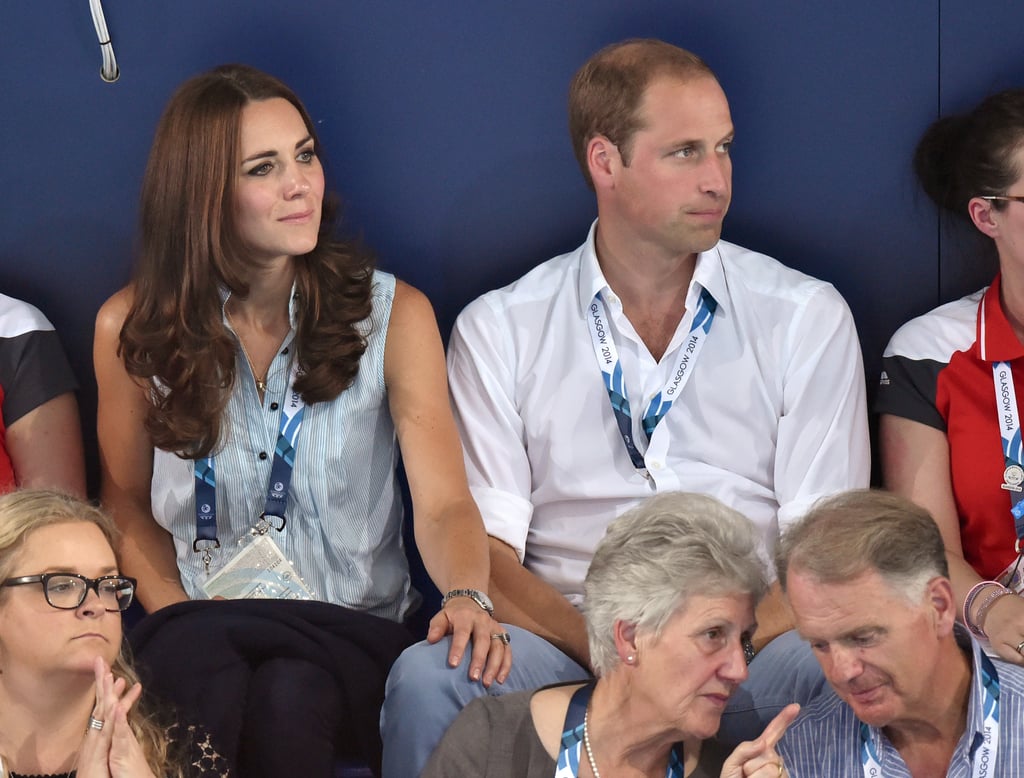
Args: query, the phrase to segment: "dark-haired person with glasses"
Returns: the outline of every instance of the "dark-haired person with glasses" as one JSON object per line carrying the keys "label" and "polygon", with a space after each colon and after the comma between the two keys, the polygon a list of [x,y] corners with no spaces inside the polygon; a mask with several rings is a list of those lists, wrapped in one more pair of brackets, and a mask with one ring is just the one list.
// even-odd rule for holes
{"label": "dark-haired person with glasses", "polygon": [[157,720],[140,702],[142,688],[122,649],[122,612],[129,607],[135,594],[136,580],[120,574],[113,547],[117,529],[105,513],[74,497],[43,490],[24,490],[0,496],[0,777],[21,776],[99,778],[166,776],[210,778],[229,774],[225,763],[202,730]]}
{"label": "dark-haired person with glasses", "polygon": [[1021,554],[1024,538],[1024,453],[1017,385],[1024,390],[1024,90],[1014,89],[991,95],[968,113],[944,117],[933,124],[920,140],[913,162],[923,189],[940,208],[964,220],[993,241],[999,269],[991,286],[938,308],[902,326],[886,348],[876,409],[881,415],[881,453],[885,485],[929,510],[942,533],[961,620],[996,656],[1019,665],[1024,664],[1024,609]]}

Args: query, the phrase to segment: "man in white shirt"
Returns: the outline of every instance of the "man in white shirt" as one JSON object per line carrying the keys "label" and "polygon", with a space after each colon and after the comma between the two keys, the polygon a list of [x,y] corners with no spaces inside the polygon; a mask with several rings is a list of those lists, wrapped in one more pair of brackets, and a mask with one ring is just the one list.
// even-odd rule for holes
{"label": "man in white shirt", "polygon": [[[730,202],[732,123],[728,103],[713,73],[698,57],[659,40],[618,43],[599,52],[577,73],[570,90],[570,131],[581,170],[597,196],[598,218],[580,249],[542,264],[509,287],[484,295],[461,313],[449,349],[449,378],[465,449],[469,480],[491,538],[491,593],[497,618],[511,626],[514,667],[504,684],[486,689],[442,665],[423,643],[407,651],[393,669],[382,719],[385,777],[416,775],[453,713],[472,697],[585,677],[590,664],[580,604],[585,569],[609,521],[655,492],[682,490],[709,493],[748,516],[763,533],[766,560],[780,529],[824,495],[868,484],[869,463],[863,374],[856,332],[847,305],[831,286],[780,265],[774,260],[720,240],[722,222]],[[757,646],[770,645],[753,663],[748,688],[734,699],[736,711],[757,709],[757,717],[734,735],[743,738],[795,696],[814,694],[822,681],[814,660],[792,634],[772,640],[793,627],[775,586],[758,612]]]}

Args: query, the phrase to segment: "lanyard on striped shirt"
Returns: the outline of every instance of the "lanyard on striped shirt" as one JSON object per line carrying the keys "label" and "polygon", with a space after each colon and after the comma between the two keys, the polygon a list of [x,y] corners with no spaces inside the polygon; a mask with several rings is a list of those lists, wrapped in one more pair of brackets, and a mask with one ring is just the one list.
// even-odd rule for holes
{"label": "lanyard on striped shirt", "polygon": [[[592,682],[579,688],[572,696],[566,714],[554,778],[578,778],[581,761],[583,757],[584,722],[588,704],[596,684]],[[681,743],[675,743],[672,748],[666,772],[666,778],[683,778],[683,748]]]}
{"label": "lanyard on striped shirt", "polygon": [[[993,778],[1000,737],[999,716],[1000,684],[995,666],[984,652],[980,652],[980,666],[982,687],[983,739],[974,753],[972,764],[972,778]],[[882,771],[871,735],[870,726],[860,722],[861,757],[864,778],[882,778]]]}
{"label": "lanyard on striped shirt", "polygon": [[[646,469],[644,459],[633,438],[631,410],[619,355],[609,328],[607,311],[599,291],[590,304],[588,322],[594,350],[622,439],[634,467],[643,473]],[[649,442],[656,426],[669,410],[692,374],[698,357],[709,334],[718,303],[706,289],[702,289],[698,306],[693,318],[686,341],[676,349],[672,362],[675,367],[662,390],[651,399],[642,417],[642,428]]]}
{"label": "lanyard on striped shirt", "polygon": [[998,418],[1004,461],[1004,481],[1001,486],[1010,493],[1011,511],[1018,540],[1018,551],[1024,536],[1024,448],[1022,438],[1020,419],[1011,367],[1009,362],[994,362],[993,367],[993,376]]}
{"label": "lanyard on striped shirt", "polygon": [[[272,526],[279,531],[283,529],[286,523],[287,498],[294,465],[295,449],[305,407],[304,399],[294,388],[300,372],[297,358],[292,361],[286,395],[280,414],[279,428],[263,512],[256,529],[263,534]],[[196,535],[193,545],[194,552],[203,553],[203,563],[209,567],[211,549],[219,548],[220,544],[217,536],[215,463],[212,455],[195,461],[194,473],[195,493]],[[280,519],[278,524],[271,519]]]}

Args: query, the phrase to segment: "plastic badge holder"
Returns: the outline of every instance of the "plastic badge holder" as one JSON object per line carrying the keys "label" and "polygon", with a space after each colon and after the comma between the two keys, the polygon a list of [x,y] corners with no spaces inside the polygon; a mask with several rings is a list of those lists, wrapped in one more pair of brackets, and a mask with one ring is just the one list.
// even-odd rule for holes
{"label": "plastic badge holder", "polygon": [[226,599],[282,599],[313,600],[314,596],[293,566],[283,554],[276,542],[268,534],[257,534],[248,542],[244,542],[240,550],[219,570],[208,578],[202,588],[209,598],[222,597]]}

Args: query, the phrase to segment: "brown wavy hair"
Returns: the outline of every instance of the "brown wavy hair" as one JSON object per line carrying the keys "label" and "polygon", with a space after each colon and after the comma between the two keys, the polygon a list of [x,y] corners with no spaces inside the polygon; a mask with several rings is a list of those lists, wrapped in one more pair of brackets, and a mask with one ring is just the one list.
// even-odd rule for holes
{"label": "brown wavy hair", "polygon": [[[99,528],[113,549],[117,548],[118,531],[112,519],[103,511],[76,497],[55,491],[40,489],[24,489],[0,496],[0,581],[9,577],[29,534],[41,528],[56,524],[76,522],[92,523]],[[185,775],[184,766],[175,763],[168,751],[168,743],[165,728],[156,721],[144,695],[128,713],[128,722],[144,753],[147,763],[155,774],[175,778]],[[140,680],[132,665],[127,645],[122,639],[121,649],[110,668],[114,678],[123,678],[129,688]]]}
{"label": "brown wavy hair", "polygon": [[[236,340],[223,324],[220,287],[243,298],[248,294],[247,273],[251,261],[234,219],[235,175],[239,162],[240,115],[248,103],[281,97],[296,107],[319,153],[320,146],[314,124],[297,96],[283,82],[250,66],[223,65],[184,83],[172,97],[158,125],[143,182],[140,208],[141,234],[130,309],[121,330],[119,352],[129,374],[149,385],[151,402],[145,424],[155,446],[191,459],[211,454],[220,439],[223,413],[236,378]],[[295,387],[308,403],[331,400],[354,382],[367,341],[357,325],[371,314],[373,257],[356,242],[343,242],[333,237],[337,203],[326,197],[317,245],[310,253],[295,258],[298,317],[295,353],[303,372]]]}

